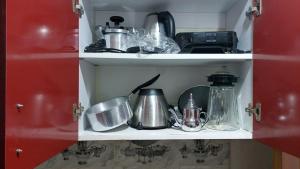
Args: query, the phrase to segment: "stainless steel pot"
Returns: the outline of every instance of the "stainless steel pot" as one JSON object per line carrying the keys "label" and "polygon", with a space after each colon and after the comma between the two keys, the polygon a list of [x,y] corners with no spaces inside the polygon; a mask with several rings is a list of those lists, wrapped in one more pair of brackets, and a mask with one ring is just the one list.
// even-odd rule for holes
{"label": "stainless steel pot", "polygon": [[118,97],[104,102],[99,103],[89,108],[86,112],[87,119],[88,119],[91,125],[91,128],[95,131],[106,131],[117,127],[127,123],[128,120],[131,119],[132,115],[133,115],[132,110],[129,104],[129,101],[130,97],[141,89],[145,87],[149,86],[155,82],[159,77],[161,75],[157,75],[157,76],[137,87],[127,96]]}
{"label": "stainless steel pot", "polygon": [[113,50],[114,49],[124,51],[126,51],[128,47],[127,46],[129,38],[129,31],[128,29],[121,26],[120,27],[120,23],[124,22],[124,18],[120,16],[111,16],[110,19],[110,21],[114,23],[114,26],[111,27],[108,21],[106,24],[106,26],[99,26],[101,25],[96,26],[95,34],[96,34],[97,39],[105,39],[106,43],[106,47],[107,51]]}
{"label": "stainless steel pot", "polygon": [[105,41],[106,41],[106,47],[109,48],[116,49],[120,50],[125,51],[127,50],[127,46],[128,36],[129,31],[124,29],[120,29],[112,28],[111,29],[107,29],[103,32]]}
{"label": "stainless steel pot", "polygon": [[132,117],[133,114],[128,101],[128,97],[119,97],[103,102],[99,103],[93,106],[86,111],[87,117],[90,123],[93,130],[96,131],[104,131],[112,129],[117,127],[123,124],[126,124],[128,120]]}
{"label": "stainless steel pot", "polygon": [[170,114],[168,110],[169,106],[164,96],[163,91],[162,89],[141,89],[138,96],[134,110],[134,114],[132,119],[130,123],[131,126],[138,129],[157,129],[170,127],[169,122],[170,118]]}

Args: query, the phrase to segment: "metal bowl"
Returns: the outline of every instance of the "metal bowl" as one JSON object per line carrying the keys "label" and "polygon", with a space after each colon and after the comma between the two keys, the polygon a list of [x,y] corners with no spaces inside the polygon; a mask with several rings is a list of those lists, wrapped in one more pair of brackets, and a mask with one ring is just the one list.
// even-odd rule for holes
{"label": "metal bowl", "polygon": [[99,103],[89,108],[86,112],[87,118],[89,121],[93,130],[96,131],[105,131],[110,130],[127,123],[127,122],[133,115],[132,110],[130,106],[128,101],[128,97],[119,97],[103,102]]}

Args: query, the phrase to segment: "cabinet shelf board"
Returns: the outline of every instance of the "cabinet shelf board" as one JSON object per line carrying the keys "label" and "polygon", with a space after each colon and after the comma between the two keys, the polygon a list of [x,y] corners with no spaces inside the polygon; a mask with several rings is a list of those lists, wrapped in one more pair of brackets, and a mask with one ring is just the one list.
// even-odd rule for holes
{"label": "cabinet shelf board", "polygon": [[122,54],[116,53],[80,53],[80,59],[83,59],[93,64],[98,65],[197,65],[213,63],[220,64],[232,62],[243,62],[248,60],[252,60],[252,54],[128,54],[120,53]]}
{"label": "cabinet shelf board", "polygon": [[230,131],[218,131],[207,129],[197,132],[186,132],[179,130],[171,129],[149,130],[138,130],[130,127],[126,127],[115,131],[99,132],[95,132],[90,129],[79,132],[79,141],[106,140],[178,140],[201,139],[252,139],[252,133],[248,131],[244,130]]}

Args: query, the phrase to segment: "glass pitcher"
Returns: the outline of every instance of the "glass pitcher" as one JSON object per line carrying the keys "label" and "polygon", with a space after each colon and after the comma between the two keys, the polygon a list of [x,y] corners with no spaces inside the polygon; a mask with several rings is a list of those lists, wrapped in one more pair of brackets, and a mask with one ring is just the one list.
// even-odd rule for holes
{"label": "glass pitcher", "polygon": [[208,107],[208,122],[206,126],[211,129],[218,130],[238,130],[240,125],[240,118],[237,107],[237,99],[235,93],[235,88],[234,83],[236,83],[238,78],[226,72],[221,72],[212,75],[208,77],[208,81],[212,83],[210,89]]}

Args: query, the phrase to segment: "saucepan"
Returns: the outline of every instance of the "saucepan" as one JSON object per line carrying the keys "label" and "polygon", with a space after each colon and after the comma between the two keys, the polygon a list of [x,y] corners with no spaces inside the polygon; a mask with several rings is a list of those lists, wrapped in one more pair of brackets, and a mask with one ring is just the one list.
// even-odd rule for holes
{"label": "saucepan", "polygon": [[127,121],[131,119],[133,115],[132,110],[130,106],[129,101],[132,95],[138,92],[139,90],[152,84],[159,78],[160,74],[157,75],[157,76],[135,88],[136,89],[132,90],[128,96],[123,96],[114,98],[104,102],[101,102],[89,108],[86,112],[87,119],[88,119],[91,125],[91,128],[95,131],[105,131],[113,129],[127,123]]}

